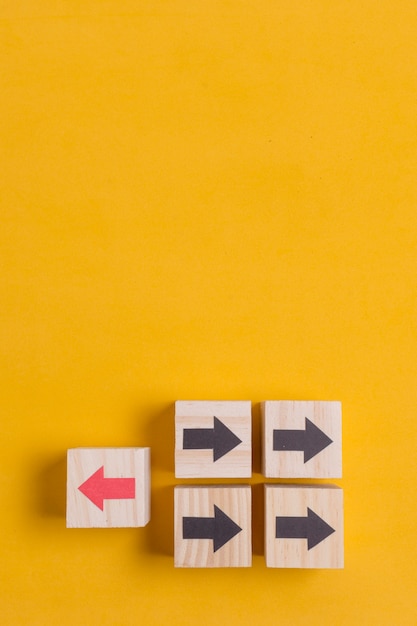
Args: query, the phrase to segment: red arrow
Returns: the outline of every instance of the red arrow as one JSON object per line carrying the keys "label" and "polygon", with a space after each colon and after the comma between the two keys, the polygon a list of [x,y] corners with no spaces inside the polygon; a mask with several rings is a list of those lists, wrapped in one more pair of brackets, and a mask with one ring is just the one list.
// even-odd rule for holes
{"label": "red arrow", "polygon": [[81,485],[77,488],[103,512],[103,499],[135,499],[135,478],[104,478],[104,465],[94,473]]}

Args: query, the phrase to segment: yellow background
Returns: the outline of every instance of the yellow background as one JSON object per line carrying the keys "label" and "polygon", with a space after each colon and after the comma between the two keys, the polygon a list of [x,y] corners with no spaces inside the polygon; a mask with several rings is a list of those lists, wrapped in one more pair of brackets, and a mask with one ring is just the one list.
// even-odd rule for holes
{"label": "yellow background", "polygon": [[[417,165],[417,3],[413,0],[280,0],[8,1],[0,6],[1,85],[1,399],[1,623],[9,625],[257,624],[416,625],[416,472],[417,392],[416,376]],[[261,399],[335,399],[343,402],[344,474],[339,483],[345,490],[345,570],[267,570],[262,547],[262,500],[258,437],[254,462],[254,564],[249,570],[174,570],[172,551],[173,450],[173,401],[177,399],[252,399],[256,433]],[[65,452],[70,446],[152,446],[153,515],[144,529],[70,530],[65,529]]]}

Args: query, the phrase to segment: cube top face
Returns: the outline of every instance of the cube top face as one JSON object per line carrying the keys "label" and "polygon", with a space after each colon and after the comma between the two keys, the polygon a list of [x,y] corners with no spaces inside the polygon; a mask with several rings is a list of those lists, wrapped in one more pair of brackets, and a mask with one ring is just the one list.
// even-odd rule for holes
{"label": "cube top face", "polygon": [[265,485],[265,554],[267,567],[282,568],[343,568],[344,554],[343,521],[343,490],[331,485],[302,486],[288,485]]}
{"label": "cube top face", "polygon": [[150,448],[75,448],[67,451],[67,528],[108,527],[144,527],[150,519]]}
{"label": "cube top face", "polygon": [[263,472],[266,477],[275,478],[340,478],[342,474],[342,444],[341,403],[334,401],[267,401],[261,404],[263,436]]}
{"label": "cube top face", "polygon": [[235,486],[231,485],[217,486],[176,486],[174,493],[174,531],[175,545],[174,549],[175,567],[196,567],[205,568],[228,567],[250,567],[252,563],[251,524],[251,487],[244,485]]}
{"label": "cube top face", "polygon": [[252,428],[251,401],[177,401],[175,405],[175,477],[180,478],[250,478],[252,471],[252,447],[251,436]]}

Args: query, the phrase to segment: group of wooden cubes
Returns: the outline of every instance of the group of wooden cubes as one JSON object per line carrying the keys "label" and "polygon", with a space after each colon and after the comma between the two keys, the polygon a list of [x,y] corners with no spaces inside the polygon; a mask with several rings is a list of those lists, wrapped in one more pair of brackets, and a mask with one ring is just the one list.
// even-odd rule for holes
{"label": "group of wooden cubes", "polygon": [[[264,485],[265,555],[267,567],[343,568],[343,491],[334,485],[269,483]],[[250,567],[252,562],[251,485],[229,484],[175,486],[175,530],[174,551],[176,567]],[[283,479],[318,478],[340,478],[342,473],[341,406],[339,402],[297,401],[266,401],[261,404],[262,420],[262,473],[267,478]],[[192,402],[178,401],[175,412],[175,473],[177,478],[196,479],[216,478],[239,479],[252,477],[252,407],[250,402]]]}
{"label": "group of wooden cubes", "polygon": [[[175,407],[175,477],[182,479],[216,479],[215,484],[182,484],[174,487],[174,559],[176,567],[250,567],[252,563],[252,510],[251,485],[230,482],[230,480],[252,477],[252,407],[250,401],[177,401]],[[269,482],[264,485],[265,555],[267,567],[318,568],[343,568],[343,490],[334,485]],[[68,451],[67,508],[67,527],[102,527],[145,526],[150,518],[150,448],[76,448]],[[339,402],[310,401],[267,401],[262,404],[262,473],[269,479],[317,479],[340,478],[342,473],[341,442],[341,406]],[[217,484],[217,478],[228,479],[228,484]]]}

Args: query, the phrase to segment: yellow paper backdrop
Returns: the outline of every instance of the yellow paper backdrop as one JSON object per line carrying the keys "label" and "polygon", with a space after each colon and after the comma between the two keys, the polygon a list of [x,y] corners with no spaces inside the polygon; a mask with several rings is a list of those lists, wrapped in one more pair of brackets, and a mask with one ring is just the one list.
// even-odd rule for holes
{"label": "yellow paper backdrop", "polygon": [[[171,625],[416,625],[416,537],[417,333],[416,329],[417,215],[417,5],[414,0],[316,0],[34,1],[0,3],[1,92],[1,399],[1,623],[7,625]],[[266,399],[335,399],[343,402],[344,475],[337,483],[345,489],[345,570],[269,570],[263,565],[262,494],[259,454],[259,401]],[[254,564],[249,570],[174,570],[173,557],[173,469],[173,403],[175,399],[251,399],[254,403]],[[152,520],[146,529],[69,530],[65,528],[65,452],[72,446],[152,446]]]}

